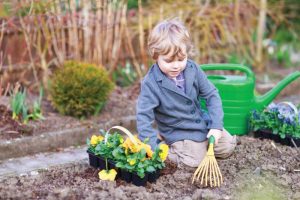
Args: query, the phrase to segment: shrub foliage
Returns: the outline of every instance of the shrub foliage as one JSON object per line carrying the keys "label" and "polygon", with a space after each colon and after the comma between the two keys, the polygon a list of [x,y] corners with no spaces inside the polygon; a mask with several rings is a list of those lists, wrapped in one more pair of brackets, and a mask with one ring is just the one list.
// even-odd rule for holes
{"label": "shrub foliage", "polygon": [[107,71],[102,67],[97,66],[93,64],[83,63],[72,61],[68,61],[64,63],[63,67],[57,70],[52,78],[50,82],[50,97],[52,104],[61,114],[68,115],[76,117],[87,117],[93,114],[97,114],[101,110],[114,86],[113,82],[109,78]]}

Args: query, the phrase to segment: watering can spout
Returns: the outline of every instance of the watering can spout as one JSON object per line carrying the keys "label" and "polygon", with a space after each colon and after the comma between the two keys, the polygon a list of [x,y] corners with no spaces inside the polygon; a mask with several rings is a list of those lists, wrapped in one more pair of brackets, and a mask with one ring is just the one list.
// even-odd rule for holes
{"label": "watering can spout", "polygon": [[300,71],[297,71],[291,74],[281,81],[272,89],[265,94],[261,96],[256,96],[255,98],[256,106],[257,110],[258,108],[262,108],[266,106],[270,103],[271,103],[274,98],[278,95],[280,91],[284,89],[286,86],[299,77],[300,77]]}

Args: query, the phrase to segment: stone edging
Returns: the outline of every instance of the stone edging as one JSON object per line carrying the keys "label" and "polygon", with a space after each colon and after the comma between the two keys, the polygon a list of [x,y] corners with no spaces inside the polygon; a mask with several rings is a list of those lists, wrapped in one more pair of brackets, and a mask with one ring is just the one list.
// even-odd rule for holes
{"label": "stone edging", "polygon": [[86,138],[90,137],[93,133],[98,132],[99,128],[107,129],[115,125],[120,125],[125,127],[129,129],[135,129],[135,122],[136,124],[135,116],[128,116],[109,121],[105,123],[98,124],[94,127],[90,127],[86,125],[64,130],[53,132],[46,132],[39,135],[13,139],[8,141],[0,141],[0,161],[11,158],[20,157],[32,154],[54,150],[58,148],[65,148],[71,146],[82,145],[86,143]]}

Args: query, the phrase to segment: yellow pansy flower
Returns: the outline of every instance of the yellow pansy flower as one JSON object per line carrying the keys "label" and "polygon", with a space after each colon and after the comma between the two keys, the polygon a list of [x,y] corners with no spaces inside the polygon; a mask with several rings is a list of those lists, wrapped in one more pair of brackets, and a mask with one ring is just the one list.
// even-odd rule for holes
{"label": "yellow pansy flower", "polygon": [[141,146],[139,145],[132,144],[134,143],[132,142],[128,137],[122,145],[123,148],[124,146],[125,150],[130,149],[131,151],[131,152],[135,153],[140,151],[141,150]]}
{"label": "yellow pansy flower", "polygon": [[148,157],[152,158],[153,152],[150,145],[146,144],[143,143],[142,148],[144,148]]}
{"label": "yellow pansy flower", "polygon": [[90,141],[91,145],[96,146],[98,143],[98,137],[95,135],[92,136]]}
{"label": "yellow pansy flower", "polygon": [[129,161],[129,163],[131,166],[135,164],[137,162],[135,161],[137,160],[133,159]]}
{"label": "yellow pansy flower", "polygon": [[161,151],[159,154],[159,157],[163,160],[161,161],[165,161],[167,157],[169,148],[168,145],[164,144],[161,144],[159,147]]}
{"label": "yellow pansy flower", "polygon": [[132,153],[136,153],[139,152],[142,148],[145,149],[146,152],[148,157],[152,157],[153,153],[152,149],[151,151],[151,146],[142,142],[136,135],[134,136],[137,144],[136,145],[129,139],[131,138],[127,138],[123,144],[122,143],[122,147],[126,148],[125,149],[125,152],[127,156],[128,150],[129,148]]}
{"label": "yellow pansy flower", "polygon": [[90,140],[91,145],[95,146],[100,142],[104,140],[104,137],[101,135],[98,136],[94,135],[91,137],[91,142]]}
{"label": "yellow pansy flower", "polygon": [[103,169],[105,170],[102,170],[98,173],[99,177],[99,179],[104,180],[114,181],[117,174],[117,173],[115,169],[107,170]]}
{"label": "yellow pansy flower", "polygon": [[98,139],[98,143],[104,140],[104,137],[101,135],[99,135],[97,139]]}

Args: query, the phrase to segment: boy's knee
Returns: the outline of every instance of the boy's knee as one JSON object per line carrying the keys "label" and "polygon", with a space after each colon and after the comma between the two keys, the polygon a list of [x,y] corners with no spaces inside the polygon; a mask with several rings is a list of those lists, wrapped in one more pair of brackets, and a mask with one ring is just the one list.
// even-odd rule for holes
{"label": "boy's knee", "polygon": [[231,136],[233,137],[229,140],[225,141],[221,143],[219,143],[219,144],[215,149],[215,153],[216,157],[221,158],[227,158],[232,155],[237,144],[236,136]]}

